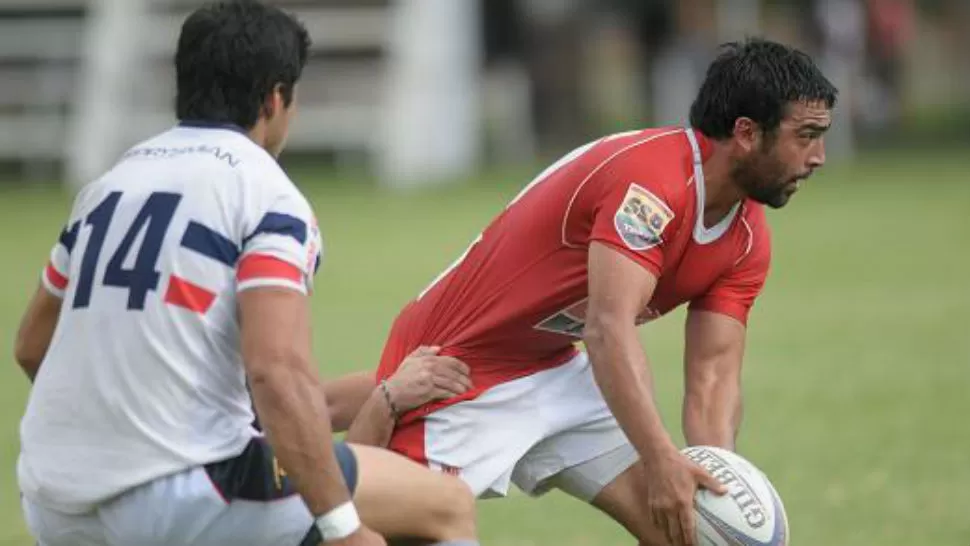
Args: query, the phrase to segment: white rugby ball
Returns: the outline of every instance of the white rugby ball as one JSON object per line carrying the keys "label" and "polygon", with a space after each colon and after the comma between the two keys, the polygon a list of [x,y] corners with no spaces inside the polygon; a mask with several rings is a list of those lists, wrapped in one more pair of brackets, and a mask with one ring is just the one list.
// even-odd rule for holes
{"label": "white rugby ball", "polygon": [[728,493],[722,497],[701,488],[695,496],[696,541],[699,546],[787,546],[789,539],[788,520],[780,497],[766,475],[745,459],[737,454],[721,448],[706,446],[695,446],[682,450],[685,455],[704,468],[716,479],[727,487]]}

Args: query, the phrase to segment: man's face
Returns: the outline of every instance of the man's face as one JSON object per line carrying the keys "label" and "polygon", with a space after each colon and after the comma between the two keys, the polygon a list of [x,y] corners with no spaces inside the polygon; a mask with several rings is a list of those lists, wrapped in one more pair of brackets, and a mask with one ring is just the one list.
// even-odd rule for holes
{"label": "man's face", "polygon": [[831,112],[823,101],[809,103],[799,102],[789,104],[787,115],[773,133],[762,133],[753,149],[735,163],[732,174],[735,181],[749,198],[774,208],[782,208],[799,188],[800,184],[825,162],[824,135],[831,123]]}

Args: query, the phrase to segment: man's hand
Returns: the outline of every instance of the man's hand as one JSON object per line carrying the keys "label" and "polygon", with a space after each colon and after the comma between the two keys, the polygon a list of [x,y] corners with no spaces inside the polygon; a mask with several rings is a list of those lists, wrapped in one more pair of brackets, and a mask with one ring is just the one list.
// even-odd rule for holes
{"label": "man's hand", "polygon": [[386,447],[390,439],[397,419],[401,414],[434,400],[450,398],[464,393],[472,386],[468,367],[456,358],[436,356],[441,347],[419,347],[406,358],[392,377],[387,380],[387,387],[392,407],[388,406],[381,388],[372,389],[371,395],[362,407],[351,425],[346,438],[350,443]]}
{"label": "man's hand", "polygon": [[646,504],[655,524],[666,533],[669,541],[675,545],[692,546],[696,544],[696,536],[693,505],[695,495],[698,487],[703,487],[719,495],[727,493],[726,488],[714,478],[703,468],[675,450],[665,450],[648,459],[641,459],[641,463],[646,467],[647,475],[651,476],[651,486],[647,490]]}
{"label": "man's hand", "polygon": [[446,399],[462,394],[472,387],[468,366],[456,358],[437,355],[441,347],[419,347],[408,356],[387,382],[392,401],[399,412],[405,412],[434,400]]}
{"label": "man's hand", "polygon": [[325,542],[321,542],[319,546],[386,546],[387,544],[383,537],[366,527],[362,525],[357,531],[345,538],[340,540]]}

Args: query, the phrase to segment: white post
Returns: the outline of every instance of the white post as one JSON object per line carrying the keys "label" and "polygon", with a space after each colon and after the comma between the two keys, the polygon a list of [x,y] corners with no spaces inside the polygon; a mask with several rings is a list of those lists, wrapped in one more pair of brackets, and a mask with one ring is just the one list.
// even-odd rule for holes
{"label": "white post", "polygon": [[481,149],[481,102],[480,95],[481,67],[480,8],[478,0],[396,0],[390,11],[391,23],[384,117],[379,126],[379,167],[384,183],[397,187],[412,187],[469,174],[477,165]]}
{"label": "white post", "polygon": [[93,0],[90,4],[80,61],[79,79],[73,115],[69,121],[65,149],[65,177],[75,190],[99,176],[115,161],[117,155],[128,145],[126,128],[130,122],[130,96],[133,90],[132,81],[139,77],[142,34],[146,29],[144,22],[149,0]]}

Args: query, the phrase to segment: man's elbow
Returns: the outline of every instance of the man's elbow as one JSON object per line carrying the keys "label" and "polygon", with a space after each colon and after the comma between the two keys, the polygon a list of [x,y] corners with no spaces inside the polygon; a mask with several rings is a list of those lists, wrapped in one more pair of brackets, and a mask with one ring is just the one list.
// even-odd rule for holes
{"label": "man's elbow", "polygon": [[287,352],[268,355],[250,357],[247,361],[247,378],[251,391],[282,396],[289,392],[295,382],[310,382],[314,380],[310,361],[303,356]]}
{"label": "man's elbow", "polygon": [[596,352],[610,342],[612,336],[614,338],[619,323],[610,317],[598,314],[594,316],[588,316],[583,333],[583,341],[587,348],[592,352]]}

